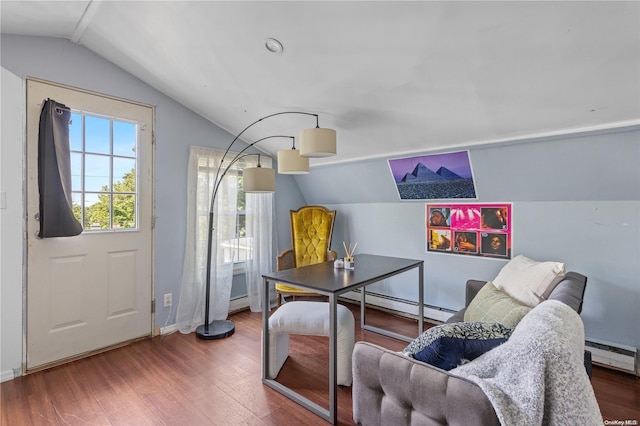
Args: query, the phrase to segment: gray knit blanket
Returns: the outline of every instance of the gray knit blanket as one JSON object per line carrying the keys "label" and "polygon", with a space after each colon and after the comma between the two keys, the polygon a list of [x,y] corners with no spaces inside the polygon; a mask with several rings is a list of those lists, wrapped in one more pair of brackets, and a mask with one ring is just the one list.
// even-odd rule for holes
{"label": "gray knit blanket", "polygon": [[466,378],[479,386],[491,402],[502,425],[587,425],[602,426],[603,420],[593,390],[584,366],[584,327],[579,315],[571,308],[562,302],[551,300],[541,303],[529,312],[519,323],[508,341],[471,362],[450,371],[454,375]]}

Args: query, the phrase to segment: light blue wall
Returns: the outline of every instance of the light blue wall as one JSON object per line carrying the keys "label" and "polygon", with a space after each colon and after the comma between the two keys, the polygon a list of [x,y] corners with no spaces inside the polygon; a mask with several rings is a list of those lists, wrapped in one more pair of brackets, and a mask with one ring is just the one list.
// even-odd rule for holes
{"label": "light blue wall", "polygon": [[275,211],[277,220],[275,232],[276,242],[276,246],[279,253],[286,249],[291,248],[291,237],[289,215],[289,210],[295,210],[307,204],[305,199],[299,188],[292,177],[283,175],[276,174]]}
{"label": "light blue wall", "polygon": [[[636,128],[612,132],[605,132],[472,148],[470,154],[477,186],[478,202],[513,202],[513,252],[539,260],[556,260],[566,263],[566,268],[585,274],[588,280],[582,317],[588,337],[640,348],[640,184],[640,131]],[[425,263],[425,304],[456,310],[464,305],[464,282],[470,278],[491,280],[507,261],[425,252],[425,202],[399,201],[386,159],[376,159],[357,163],[314,167],[310,175],[295,177],[309,204],[322,204],[338,210],[333,247],[342,254],[341,241],[358,241],[358,252],[423,259]],[[413,301],[418,300],[415,280],[401,278],[394,281],[389,280],[377,285],[377,292]],[[337,182],[333,187],[325,183]]]}
{"label": "light blue wall", "polygon": [[[173,310],[159,306],[155,315],[156,324],[160,327],[175,324],[175,310],[178,300],[183,260],[186,223],[186,203],[187,169],[189,145],[198,145],[226,149],[233,136],[119,68],[83,47],[62,39],[1,35],[1,65],[20,78],[33,77],[149,104],[156,106],[155,187],[155,208],[156,222],[154,248],[154,291],[157,298],[166,293],[173,293]],[[278,190],[276,211],[297,208],[305,202],[291,176],[278,176],[276,183]],[[237,276],[234,280],[233,297],[247,295],[243,276]],[[2,312],[2,321],[8,320],[21,328],[22,316],[20,311],[6,317],[9,313]],[[277,229],[287,229],[284,241],[288,241],[288,218],[279,213]],[[21,182],[23,176],[16,176],[15,182]],[[21,277],[17,277],[16,285],[21,286]],[[21,163],[23,158],[15,158],[16,163]],[[244,147],[241,142],[238,149]]]}
{"label": "light blue wall", "polygon": [[[640,348],[640,226],[640,130],[623,131],[470,148],[480,202],[514,202],[514,254],[521,253],[540,260],[554,259],[565,262],[568,269],[579,271],[589,277],[583,314],[587,336]],[[280,251],[290,246],[288,211],[306,204],[321,204],[338,210],[333,247],[341,253],[341,241],[358,241],[359,252],[425,259],[426,303],[452,309],[460,308],[464,301],[464,281],[469,278],[492,279],[505,261],[429,253],[424,250],[424,202],[399,202],[385,158],[347,164],[312,167],[311,174],[303,176],[278,176],[276,183],[277,246]],[[127,73],[82,47],[60,39],[2,35],[2,66],[21,78],[31,76],[156,105],[156,175],[155,294],[173,292],[175,305],[179,293],[186,215],[186,170],[189,144],[225,148],[230,135]],[[413,282],[386,282],[379,285],[380,291],[411,300],[417,298]],[[161,308],[155,315],[158,326],[174,323],[176,315]],[[2,321],[14,321],[19,328],[21,312],[8,314],[2,311]],[[243,293],[236,286],[235,295]]]}
{"label": "light blue wall", "polygon": [[[500,144],[470,147],[470,155],[479,201],[552,201],[575,200],[640,200],[640,171],[638,164],[640,149],[640,139],[637,128],[626,128],[615,131],[603,131],[596,134],[573,135],[554,138],[544,138]],[[329,166],[313,166],[310,175],[295,176],[296,181],[309,202],[326,204],[361,203],[397,203],[399,200],[386,158]],[[349,143],[338,136],[339,143]],[[409,204],[413,201],[403,201],[402,204]]]}

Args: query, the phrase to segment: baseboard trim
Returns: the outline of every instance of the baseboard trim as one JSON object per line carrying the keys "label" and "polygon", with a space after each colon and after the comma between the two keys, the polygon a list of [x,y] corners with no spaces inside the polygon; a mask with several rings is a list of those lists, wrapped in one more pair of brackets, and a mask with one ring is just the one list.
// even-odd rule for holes
{"label": "baseboard trim", "polygon": [[12,380],[16,377],[14,373],[14,371],[5,371],[0,374],[0,382],[3,382]]}
{"label": "baseboard trim", "polygon": [[159,328],[160,332],[159,335],[167,335],[175,332],[178,331],[177,325],[175,324],[172,325]]}

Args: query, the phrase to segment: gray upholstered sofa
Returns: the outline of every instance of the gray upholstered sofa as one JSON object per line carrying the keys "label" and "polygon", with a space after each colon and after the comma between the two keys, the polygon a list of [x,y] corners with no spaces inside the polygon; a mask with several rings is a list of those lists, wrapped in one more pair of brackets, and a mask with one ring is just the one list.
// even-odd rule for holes
{"label": "gray upholstered sofa", "polygon": [[[353,354],[353,418],[356,423],[368,426],[373,425],[472,425],[479,426],[500,424],[492,405],[478,385],[466,379],[404,355],[367,342],[357,342]],[[580,314],[587,277],[574,272],[568,272],[563,280],[554,289],[547,299],[562,301]],[[466,287],[466,307],[486,282],[473,280],[468,280]],[[447,322],[461,322],[464,317],[464,309],[451,317]],[[591,367],[590,353],[585,352],[585,365],[589,374]]]}

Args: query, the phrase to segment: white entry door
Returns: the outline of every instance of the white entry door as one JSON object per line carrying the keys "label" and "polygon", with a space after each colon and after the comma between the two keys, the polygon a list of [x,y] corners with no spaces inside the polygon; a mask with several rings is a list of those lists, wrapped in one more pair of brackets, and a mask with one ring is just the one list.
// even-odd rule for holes
{"label": "white entry door", "polygon": [[[37,80],[27,80],[27,284],[26,371],[33,371],[98,351],[121,343],[153,334],[152,316],[153,174],[153,107]],[[85,230],[79,236],[39,239],[37,215],[39,208],[38,169],[38,125],[43,102],[48,98],[66,105],[72,112],[70,127],[71,166],[74,215],[80,220]]]}

